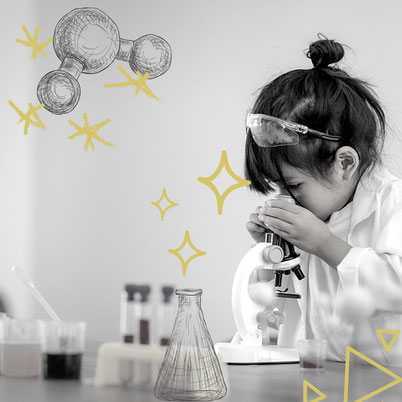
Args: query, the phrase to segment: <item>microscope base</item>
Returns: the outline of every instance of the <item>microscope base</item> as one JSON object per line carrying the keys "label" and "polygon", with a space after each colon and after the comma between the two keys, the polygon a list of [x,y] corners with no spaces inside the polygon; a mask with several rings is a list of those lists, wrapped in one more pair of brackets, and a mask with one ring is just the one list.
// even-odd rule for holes
{"label": "microscope base", "polygon": [[252,345],[247,345],[228,343],[215,343],[215,350],[224,363],[231,364],[267,364],[290,363],[299,363],[299,353],[297,349],[280,347],[272,345],[264,345],[260,346]]}

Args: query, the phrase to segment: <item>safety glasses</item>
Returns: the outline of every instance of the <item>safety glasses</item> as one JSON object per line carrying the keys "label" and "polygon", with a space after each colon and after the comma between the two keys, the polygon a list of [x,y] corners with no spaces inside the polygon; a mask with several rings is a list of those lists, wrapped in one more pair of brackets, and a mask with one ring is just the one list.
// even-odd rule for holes
{"label": "safety glasses", "polygon": [[305,135],[330,141],[341,141],[341,136],[334,136],[311,129],[306,126],[299,124],[282,120],[278,118],[262,114],[256,114],[248,113],[246,121],[246,127],[251,133],[254,140],[259,147],[272,147],[294,145],[299,144],[299,135]]}

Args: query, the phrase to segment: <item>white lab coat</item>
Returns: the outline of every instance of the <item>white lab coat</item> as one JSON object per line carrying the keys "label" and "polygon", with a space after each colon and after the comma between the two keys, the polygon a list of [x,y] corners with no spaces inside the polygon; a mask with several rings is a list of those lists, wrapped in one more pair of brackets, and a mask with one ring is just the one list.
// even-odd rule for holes
{"label": "white lab coat", "polygon": [[[370,321],[366,320],[355,329],[345,330],[345,326],[339,326],[339,333],[333,332],[341,349],[346,351],[346,346],[351,346],[383,365],[402,366],[402,337],[398,338],[391,350],[387,353],[383,348],[376,332],[379,329],[402,331],[402,180],[389,173],[386,168],[376,170],[369,174],[365,173],[357,186],[352,205],[351,222],[348,241],[352,248],[337,267],[339,278],[337,298],[334,302],[335,306],[341,302],[342,295],[345,290],[365,289],[375,302],[376,310]],[[285,321],[280,330],[278,342],[280,346],[297,347],[297,339],[306,339],[306,316],[307,280],[298,281],[293,274],[284,278],[289,289],[300,293],[302,298],[298,300],[286,299],[283,306]],[[309,254],[300,251],[302,261],[301,265],[307,279]],[[385,336],[386,343],[391,340]]]}

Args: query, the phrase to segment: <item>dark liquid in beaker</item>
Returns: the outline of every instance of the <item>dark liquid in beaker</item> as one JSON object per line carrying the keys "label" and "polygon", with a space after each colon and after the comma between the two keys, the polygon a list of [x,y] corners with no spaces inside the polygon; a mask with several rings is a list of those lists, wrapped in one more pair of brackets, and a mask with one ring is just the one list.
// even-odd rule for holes
{"label": "dark liquid in beaker", "polygon": [[160,340],[160,345],[162,346],[166,346],[170,343],[169,342],[170,339],[166,337],[161,337]]}
{"label": "dark liquid in beaker", "polygon": [[323,369],[324,367],[324,362],[322,361],[312,362],[304,360],[303,359],[300,363],[300,367],[306,369]]}
{"label": "dark liquid in beaker", "polygon": [[55,354],[45,353],[43,361],[44,363],[43,370],[44,374],[44,378],[49,379],[79,379],[80,377],[82,353],[70,354]]}
{"label": "dark liquid in beaker", "polygon": [[124,335],[123,342],[126,343],[134,343],[134,335]]}
{"label": "dark liquid in beaker", "polygon": [[140,322],[140,344],[148,344],[150,343],[149,330],[149,320],[141,319]]}

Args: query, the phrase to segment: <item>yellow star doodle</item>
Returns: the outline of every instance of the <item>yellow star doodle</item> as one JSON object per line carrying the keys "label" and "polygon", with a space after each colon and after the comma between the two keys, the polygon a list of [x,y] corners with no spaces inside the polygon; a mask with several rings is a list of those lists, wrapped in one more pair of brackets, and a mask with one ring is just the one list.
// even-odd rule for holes
{"label": "yellow star doodle", "polygon": [[[24,131],[24,135],[28,135],[28,129],[31,124],[36,127],[43,128],[41,129],[46,129],[46,127],[40,119],[38,113],[36,112],[44,106],[43,104],[39,104],[38,106],[34,107],[33,107],[32,103],[29,102],[29,108],[27,112],[28,113],[24,113],[10,100],[9,99],[9,103],[12,108],[17,112],[20,117],[19,123],[20,123],[25,120]],[[31,116],[33,116],[35,120],[32,120]]]}
{"label": "yellow star doodle", "polygon": [[345,372],[344,397],[344,402],[348,402],[349,381],[350,361],[350,357],[351,353],[352,353],[374,366],[383,372],[395,379],[392,382],[360,398],[355,400],[355,402],[362,402],[390,388],[402,382],[402,377],[399,376],[368,357],[349,346],[346,347]]}
{"label": "yellow star doodle", "polygon": [[[152,200],[151,204],[156,206],[159,210],[161,214],[161,218],[162,222],[164,220],[164,216],[167,210],[171,208],[180,205],[170,200],[166,192],[166,188],[164,188],[163,191],[162,195],[157,202],[153,201]],[[164,199],[166,199],[169,204],[166,208],[162,209],[161,205],[160,207],[160,202]]]}
{"label": "yellow star doodle", "polygon": [[34,36],[32,37],[24,24],[22,28],[28,40],[29,41],[27,41],[20,39],[15,39],[17,40],[15,41],[28,47],[32,47],[32,52],[31,56],[35,61],[39,52],[41,55],[47,56],[45,52],[43,50],[52,40],[52,38],[50,38],[41,44],[38,44],[38,40],[39,32],[40,28],[38,27],[36,28]]}
{"label": "yellow star doodle", "polygon": [[87,136],[85,146],[85,151],[87,151],[89,144],[94,152],[95,146],[93,142],[93,139],[98,141],[102,143],[107,146],[113,147],[114,145],[111,143],[106,141],[99,136],[97,132],[101,128],[112,121],[109,119],[91,126],[89,126],[87,115],[86,113],[83,114],[84,124],[83,128],[79,126],[71,120],[68,122],[78,131],[67,138],[69,139],[73,139],[79,136],[85,135]]}
{"label": "yellow star doodle", "polygon": [[105,84],[105,88],[120,87],[126,87],[132,85],[136,87],[135,95],[137,96],[141,90],[148,96],[154,99],[159,100],[157,96],[153,94],[149,87],[146,85],[146,81],[149,76],[149,73],[145,73],[143,76],[138,70],[136,73],[138,80],[136,80],[132,77],[120,66],[118,66],[119,71],[127,78],[127,81],[125,82],[110,84]]}
{"label": "yellow star doodle", "polygon": [[[181,245],[176,249],[169,249],[168,251],[177,257],[180,261],[182,266],[182,272],[184,277],[186,274],[187,269],[188,265],[194,258],[199,257],[206,254],[207,253],[203,251],[194,246],[190,238],[189,232],[190,231],[186,230],[184,239]],[[191,256],[185,261],[179,252],[184,248],[187,243],[194,252],[196,253]]]}
{"label": "yellow star doodle", "polygon": [[[224,202],[227,196],[234,190],[251,184],[251,182],[240,177],[234,173],[229,164],[227,154],[225,150],[223,150],[221,155],[221,159],[219,164],[216,170],[211,176],[207,177],[198,177],[198,181],[204,184],[210,188],[213,192],[217,200],[218,214],[221,216]],[[213,180],[218,177],[218,176],[225,167],[227,172],[237,183],[227,188],[221,196],[217,188],[213,183]]]}

